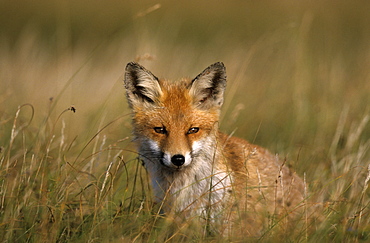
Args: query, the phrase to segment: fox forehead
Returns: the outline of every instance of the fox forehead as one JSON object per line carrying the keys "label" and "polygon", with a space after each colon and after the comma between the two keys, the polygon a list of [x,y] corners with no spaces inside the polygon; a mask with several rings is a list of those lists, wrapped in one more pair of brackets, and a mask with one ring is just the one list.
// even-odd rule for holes
{"label": "fox forehead", "polygon": [[162,95],[158,98],[159,102],[159,108],[165,107],[168,111],[175,112],[181,110],[182,112],[187,109],[189,110],[192,109],[192,104],[193,100],[189,93],[189,88],[191,84],[191,79],[182,79],[178,81],[160,80],[159,83],[162,90]]}
{"label": "fox forehead", "polygon": [[182,131],[186,131],[193,126],[200,127],[206,130],[212,129],[213,126],[218,119],[218,111],[203,110],[197,109],[194,105],[192,98],[189,94],[189,90],[187,86],[190,84],[190,80],[183,79],[183,80],[173,82],[165,80],[160,81],[160,85],[163,93],[161,97],[158,98],[159,102],[156,106],[151,107],[151,109],[145,108],[140,108],[135,112],[134,117],[135,122],[134,125],[137,129],[151,129],[154,127],[165,126],[168,131],[173,130]]}
{"label": "fox forehead", "polygon": [[185,130],[189,131],[190,127],[198,127],[203,131],[212,130],[219,120],[220,109],[223,102],[223,96],[226,85],[226,79],[225,68],[222,63],[215,63],[207,68],[193,79],[185,78],[176,81],[172,81],[164,79],[159,79],[141,65],[136,63],[130,63],[126,65],[125,82],[126,93],[130,106],[133,111],[134,129],[137,136],[144,135],[153,132],[153,127],[165,126],[167,131],[171,131],[175,133]]}

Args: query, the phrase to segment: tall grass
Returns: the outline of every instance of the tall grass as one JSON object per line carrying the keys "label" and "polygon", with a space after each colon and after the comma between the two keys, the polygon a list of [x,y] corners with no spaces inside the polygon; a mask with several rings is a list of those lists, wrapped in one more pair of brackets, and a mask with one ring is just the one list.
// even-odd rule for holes
{"label": "tall grass", "polygon": [[[204,228],[195,221],[178,223],[160,214],[160,206],[153,203],[147,175],[140,162],[132,142],[130,112],[126,104],[122,82],[124,68],[127,62],[135,60],[146,66],[158,76],[175,79],[185,76],[193,77],[214,61],[223,61],[227,67],[228,85],[221,123],[222,130],[263,146],[279,156],[305,179],[307,186],[307,208],[315,210],[319,216],[317,221],[304,223],[305,227],[292,231],[279,230],[277,226],[265,233],[260,241],[324,241],[361,242],[370,238],[370,193],[369,189],[370,167],[370,79],[369,3],[338,1],[336,6],[324,1],[320,3],[283,1],[279,2],[232,2],[221,5],[193,2],[173,4],[144,2],[137,4],[114,1],[103,6],[98,3],[88,5],[83,1],[47,4],[41,0],[33,4],[25,3],[25,9],[15,11],[16,6],[9,2],[2,7],[2,19],[14,18],[0,32],[0,238],[2,242],[26,242],[183,241],[227,241],[220,236],[206,234]],[[16,19],[11,11],[21,14]]]}

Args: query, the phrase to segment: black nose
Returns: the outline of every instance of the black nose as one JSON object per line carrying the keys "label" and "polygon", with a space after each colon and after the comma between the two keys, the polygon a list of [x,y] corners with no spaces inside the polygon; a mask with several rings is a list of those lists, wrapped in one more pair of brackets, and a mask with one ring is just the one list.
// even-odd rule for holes
{"label": "black nose", "polygon": [[178,166],[182,166],[185,162],[185,158],[184,156],[180,154],[178,154],[174,155],[171,159],[171,161],[174,165]]}

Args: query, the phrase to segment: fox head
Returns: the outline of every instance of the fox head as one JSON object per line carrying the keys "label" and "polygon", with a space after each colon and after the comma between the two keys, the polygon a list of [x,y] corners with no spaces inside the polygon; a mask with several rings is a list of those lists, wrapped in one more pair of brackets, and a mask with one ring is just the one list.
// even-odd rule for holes
{"label": "fox head", "polygon": [[159,79],[141,65],[133,62],[127,63],[124,82],[129,105],[133,112],[133,120],[134,134],[139,145],[139,153],[147,166],[163,166],[169,169],[178,170],[191,166],[196,159],[200,157],[204,158],[207,153],[210,157],[214,156],[211,151],[217,138],[219,114],[223,101],[224,92],[226,87],[226,72],[223,63],[219,62],[210,66],[193,79],[182,79],[176,82]]}

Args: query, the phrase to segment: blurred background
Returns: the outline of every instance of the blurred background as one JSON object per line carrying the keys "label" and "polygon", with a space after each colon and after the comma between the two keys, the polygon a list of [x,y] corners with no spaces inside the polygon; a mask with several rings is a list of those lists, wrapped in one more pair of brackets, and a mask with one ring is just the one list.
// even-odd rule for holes
{"label": "blurred background", "polygon": [[[83,141],[96,133],[101,126],[119,118],[105,132],[109,140],[115,141],[130,134],[130,121],[122,82],[125,65],[130,61],[138,61],[160,78],[178,79],[184,76],[192,78],[213,62],[222,61],[227,66],[228,82],[226,102],[223,108],[222,130],[267,147],[274,152],[286,155],[293,152],[292,159],[307,150],[314,157],[320,152],[325,159],[342,113],[348,128],[369,112],[370,96],[370,3],[366,1],[230,1],[226,2],[184,1],[85,1],[3,1],[0,6],[0,116],[2,120],[0,134],[1,138],[9,138],[12,122],[5,122],[13,117],[18,106],[27,103],[32,104],[35,113],[31,124],[37,127],[39,122],[50,116],[55,121],[64,110],[73,105],[77,113],[67,112],[62,117],[66,123],[64,132],[71,139],[76,136]],[[23,108],[20,116],[27,121],[31,115],[30,109]],[[368,125],[361,136],[369,137],[370,130]],[[340,138],[346,140],[345,134]]]}
{"label": "blurred background", "polygon": [[[25,238],[41,242],[63,239],[121,239],[127,235],[132,240],[147,232],[155,240],[158,235],[150,232],[151,208],[150,196],[145,174],[138,163],[130,163],[137,157],[131,139],[131,120],[123,85],[123,75],[126,64],[131,61],[138,61],[158,77],[176,80],[185,77],[193,78],[212,63],[222,61],[227,67],[228,84],[220,127],[224,131],[262,146],[277,154],[301,176],[305,177],[314,199],[326,204],[324,226],[315,225],[316,239],[342,242],[350,228],[355,241],[369,236],[369,193],[366,189],[369,182],[370,112],[370,1],[315,1],[280,0],[276,1],[235,0],[227,1],[148,1],[35,0],[31,1],[0,1],[0,240],[17,241]],[[302,241],[303,233],[297,238],[291,237],[292,241]],[[163,234],[166,240],[168,230],[164,227]]]}

